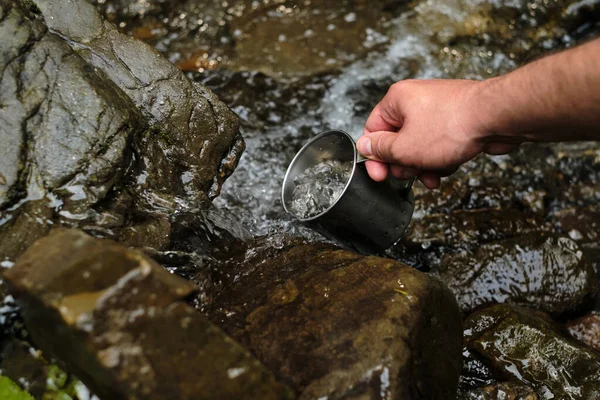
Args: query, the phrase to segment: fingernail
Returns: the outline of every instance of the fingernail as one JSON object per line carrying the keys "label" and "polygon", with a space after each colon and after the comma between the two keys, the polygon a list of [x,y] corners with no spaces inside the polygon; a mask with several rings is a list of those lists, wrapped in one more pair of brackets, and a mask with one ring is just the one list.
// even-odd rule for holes
{"label": "fingernail", "polygon": [[363,137],[359,139],[357,143],[358,152],[365,156],[369,156],[372,155],[371,139]]}

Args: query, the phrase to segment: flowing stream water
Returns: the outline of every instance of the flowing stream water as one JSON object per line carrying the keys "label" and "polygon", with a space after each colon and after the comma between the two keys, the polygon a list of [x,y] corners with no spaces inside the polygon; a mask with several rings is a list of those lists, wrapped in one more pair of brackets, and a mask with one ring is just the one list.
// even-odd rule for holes
{"label": "flowing stream water", "polygon": [[[356,139],[361,135],[367,115],[393,82],[409,78],[450,78],[483,79],[510,71],[522,63],[547,51],[566,47],[576,43],[577,35],[585,37],[586,29],[572,29],[572,20],[576,20],[577,11],[585,7],[585,3],[572,3],[556,1],[537,1],[427,0],[401,11],[376,32],[367,33],[363,45],[369,49],[366,56],[345,65],[339,72],[303,77],[265,77],[257,73],[246,73],[236,95],[223,90],[222,81],[210,77],[201,79],[226,99],[244,99],[243,91],[257,91],[251,101],[238,101],[234,108],[244,122],[243,132],[247,149],[235,173],[226,183],[220,197],[214,203],[228,209],[253,233],[259,235],[282,232],[314,238],[313,233],[302,228],[285,214],[280,199],[281,184],[288,164],[302,144],[319,132],[329,129],[344,129]],[[260,106],[265,121],[260,124],[252,123]],[[331,20],[348,18],[348,14],[331,16]],[[369,48],[369,41],[376,41],[380,45]],[[337,29],[332,21],[330,35]],[[416,218],[423,215],[417,206]],[[260,97],[259,105],[253,101]],[[310,45],[315,42],[295,44]]]}

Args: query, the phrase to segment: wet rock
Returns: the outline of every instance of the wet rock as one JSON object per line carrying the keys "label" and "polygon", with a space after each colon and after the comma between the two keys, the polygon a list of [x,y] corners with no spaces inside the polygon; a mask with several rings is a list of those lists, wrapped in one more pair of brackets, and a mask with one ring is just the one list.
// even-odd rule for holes
{"label": "wet rock", "polygon": [[555,314],[576,310],[587,300],[591,299],[597,290],[596,276],[592,266],[575,242],[566,237],[550,237],[538,234],[512,238],[482,245],[473,253],[465,251],[445,255],[438,271],[440,277],[454,293],[463,312],[468,313],[480,306],[506,302],[533,306],[542,310]]}
{"label": "wet rock", "polygon": [[538,400],[539,398],[535,391],[530,387],[520,383],[510,382],[504,383],[496,384],[477,389],[464,393],[459,396],[459,400]]}
{"label": "wet rock", "polygon": [[589,207],[600,203],[600,185],[588,185],[584,184],[582,185],[575,184],[569,185],[563,187],[561,192],[557,194],[556,198],[553,203],[553,208],[550,214],[552,215],[565,209],[576,208],[582,208],[582,211]]}
{"label": "wet rock", "polygon": [[465,336],[466,346],[491,366],[502,376],[508,379],[518,380],[533,387],[541,398],[580,399],[597,399],[600,395],[600,355],[593,350],[561,334],[561,330],[543,313],[523,308],[507,305],[496,305],[469,316],[465,322]]}
{"label": "wet rock", "polygon": [[432,214],[412,221],[408,230],[402,239],[403,245],[411,247],[427,247],[431,245],[454,246],[480,244],[492,241],[523,235],[528,235],[539,230],[542,224],[536,217],[513,209],[479,209],[470,211],[456,211],[449,214]]}
{"label": "wet rock", "polygon": [[447,399],[455,396],[461,359],[461,320],[459,311],[451,294],[438,280],[395,261],[374,257],[365,257],[327,245],[291,244],[278,250],[272,248],[252,254],[247,258],[243,275],[233,275],[207,308],[211,319],[249,348],[266,365],[302,393],[301,398],[410,398]]}
{"label": "wet rock", "polygon": [[[193,285],[169,273],[141,253],[104,240],[94,239],[76,230],[56,229],[48,236],[36,242],[5,275],[21,307],[34,342],[44,351],[60,360],[96,392],[101,398],[120,399],[144,398],[148,399],[261,398],[269,399],[292,398],[293,393],[275,381],[271,374],[243,348],[228,337],[182,300],[194,290]],[[205,366],[199,370],[189,366]]]}
{"label": "wet rock", "polygon": [[[238,121],[234,114],[207,89],[186,79],[178,69],[149,46],[118,32],[113,26],[102,21],[101,16],[87,0],[71,0],[67,2],[52,0],[40,0],[37,4],[49,28],[64,36],[81,57],[94,67],[100,69],[127,94],[148,120],[154,135],[161,135],[163,140],[160,144],[152,143],[147,150],[166,159],[159,167],[166,167],[166,171],[150,173],[149,180],[157,179],[156,185],[177,185],[201,191],[214,196],[218,194],[223,179],[215,179],[231,149],[244,145],[238,131]],[[72,24],[75,9],[81,24]],[[228,160],[232,164],[238,160]]]}
{"label": "wet rock", "polygon": [[2,375],[7,377],[16,382],[19,382],[22,389],[26,391],[36,398],[41,398],[46,391],[48,373],[48,369],[44,362],[32,354],[30,345],[25,342],[14,339],[9,341],[4,342],[0,355],[0,368]]}
{"label": "wet rock", "polygon": [[599,242],[600,236],[599,230],[600,226],[600,206],[597,204],[592,206],[563,209],[551,215],[553,219],[564,233],[580,244],[588,244],[597,248]]}
{"label": "wet rock", "polygon": [[572,337],[584,343],[594,349],[600,352],[600,313],[594,312],[569,322],[566,325],[567,330]]}
{"label": "wet rock", "polygon": [[9,2],[1,8],[0,29],[9,40],[0,45],[0,70],[1,74],[0,116],[5,122],[0,129],[0,138],[4,144],[0,159],[0,238],[3,244],[0,259],[12,261],[54,224],[80,227],[97,235],[119,239],[140,246],[144,234],[153,238],[144,245],[164,249],[169,247],[170,217],[185,206],[203,207],[218,193],[223,182],[233,171],[244,147],[238,128],[237,117],[205,87],[189,80],[175,67],[148,46],[122,34],[103,20],[93,6],[84,1],[40,1],[21,7],[20,2]]}
{"label": "wet rock", "polygon": [[485,386],[490,386],[496,382],[495,374],[480,358],[473,354],[470,350],[463,348],[463,361],[461,374],[459,384],[459,392],[467,393],[472,390],[481,388]]}
{"label": "wet rock", "polygon": [[3,246],[2,255],[12,259],[36,238],[44,234],[52,220],[62,217],[82,218],[83,209],[88,208],[105,198],[115,182],[121,179],[124,167],[129,163],[131,152],[128,143],[134,134],[141,134],[145,128],[141,115],[125,95],[110,81],[92,69],[60,38],[47,32],[46,27],[14,3],[3,8],[5,16],[0,23],[3,37],[11,37],[10,42],[2,45],[1,72],[1,100],[0,117],[5,122],[0,129],[4,155],[0,164],[0,173],[5,177],[0,194],[1,230]]}
{"label": "wet rock", "polygon": [[[74,376],[68,374],[55,364],[49,364],[40,350],[36,349],[29,343],[21,340],[12,339],[3,343],[0,353],[0,366],[1,374],[18,383],[18,386],[36,399],[49,400],[55,400],[84,399],[95,398],[88,388]],[[3,395],[0,389],[0,398],[7,400]]]}

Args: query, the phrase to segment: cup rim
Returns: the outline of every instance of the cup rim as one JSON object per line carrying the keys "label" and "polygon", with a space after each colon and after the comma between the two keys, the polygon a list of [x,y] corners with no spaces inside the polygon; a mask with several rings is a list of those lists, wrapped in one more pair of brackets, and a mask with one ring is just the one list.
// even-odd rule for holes
{"label": "cup rim", "polygon": [[[333,129],[321,132],[304,144],[302,148],[298,151],[290,163],[285,174],[282,186],[281,194],[281,198],[284,209],[286,212],[292,215],[301,222],[305,222],[315,220],[326,214],[337,204],[347,191],[354,176],[357,164],[357,160],[358,152],[356,147],[356,143],[350,134],[342,130]],[[353,164],[351,173],[342,192],[334,202],[326,209],[314,216],[306,218],[301,218],[289,210],[286,204],[284,191],[292,168],[296,162],[308,148],[310,148],[313,143],[325,136],[333,134],[334,133],[343,134],[349,141],[352,146],[353,154]]]}

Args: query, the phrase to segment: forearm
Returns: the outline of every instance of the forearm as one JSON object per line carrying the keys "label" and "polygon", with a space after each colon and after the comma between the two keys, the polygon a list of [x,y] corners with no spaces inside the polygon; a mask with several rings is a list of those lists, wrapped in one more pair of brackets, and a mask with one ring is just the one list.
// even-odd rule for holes
{"label": "forearm", "polygon": [[483,81],[473,99],[475,108],[485,132],[484,140],[514,142],[527,141],[596,140],[600,139],[600,38],[586,44],[535,61],[504,76]]}

